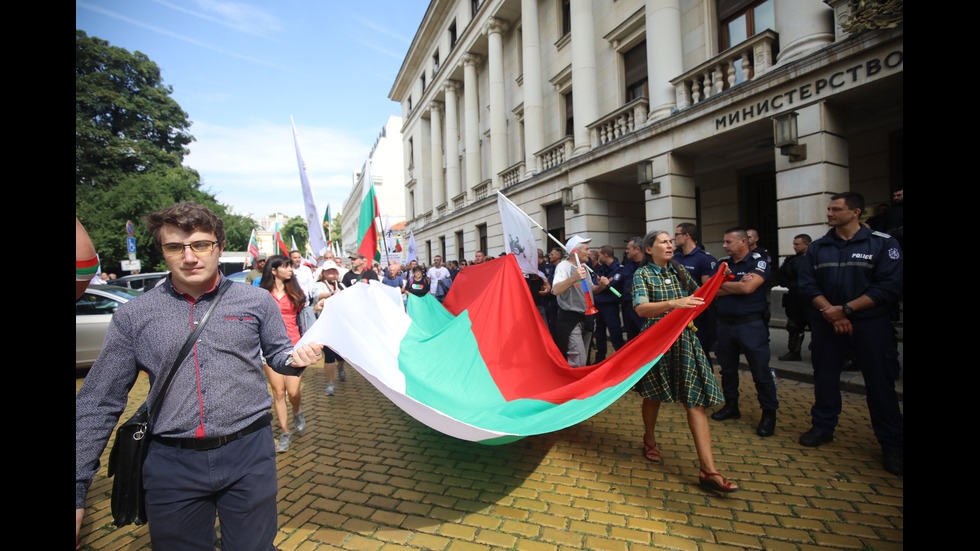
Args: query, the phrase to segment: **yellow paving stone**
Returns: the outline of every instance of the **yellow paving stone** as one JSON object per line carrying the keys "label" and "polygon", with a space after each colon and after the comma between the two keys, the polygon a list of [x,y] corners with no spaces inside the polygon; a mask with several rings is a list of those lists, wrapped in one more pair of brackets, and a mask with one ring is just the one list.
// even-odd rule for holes
{"label": "yellow paving stone", "polygon": [[604,524],[600,524],[580,521],[570,521],[569,530],[573,532],[603,536],[608,536],[608,526]]}
{"label": "yellow paving stone", "polygon": [[529,537],[537,536],[540,532],[540,527],[536,525],[524,522],[519,522],[512,520],[505,520],[500,527],[500,530],[505,532],[514,533]]}
{"label": "yellow paving stone", "polygon": [[732,530],[732,522],[729,520],[724,518],[697,516],[692,515],[689,520],[690,525],[704,527],[713,530]]}
{"label": "yellow paving stone", "polygon": [[759,525],[736,521],[732,522],[732,532],[756,536],[763,536],[765,532],[763,527]]}
{"label": "yellow paving stone", "polygon": [[767,538],[762,538],[761,540],[762,546],[765,551],[795,551],[810,546],[807,544],[800,544],[793,542],[779,540],[775,540]]}
{"label": "yellow paving stone", "polygon": [[527,520],[531,523],[554,528],[563,528],[567,526],[569,522],[567,518],[549,514],[535,512],[530,515]]}
{"label": "yellow paving stone", "polygon": [[551,504],[548,508],[548,513],[553,515],[575,520],[583,520],[587,512],[579,508],[565,505]]}
{"label": "yellow paving stone", "polygon": [[758,537],[749,535],[725,531],[719,531],[714,534],[717,543],[721,544],[730,545],[745,549],[749,548],[760,549],[763,548]]}
{"label": "yellow paving stone", "polygon": [[479,530],[474,539],[478,543],[482,543],[491,546],[507,548],[513,548],[518,539],[517,537],[510,534],[505,534],[491,530],[483,529]]}
{"label": "yellow paving stone", "polygon": [[567,531],[568,530],[544,527],[539,538],[547,542],[552,542],[564,546],[568,546],[574,548],[581,548],[584,539],[584,535]]}
{"label": "yellow paving stone", "polygon": [[686,539],[691,539],[712,542],[716,540],[712,530],[681,523],[672,523],[669,528],[669,534],[673,536],[683,537]]}
{"label": "yellow paving stone", "polygon": [[585,541],[585,545],[587,549],[592,549],[600,551],[629,551],[629,543],[625,541],[602,538],[595,536],[586,536]]}
{"label": "yellow paving stone", "polygon": [[603,524],[611,526],[626,526],[626,518],[620,515],[616,515],[595,511],[590,511],[587,515],[587,521],[591,523]]}
{"label": "yellow paving stone", "polygon": [[694,551],[698,549],[698,544],[699,543],[672,536],[657,534],[652,535],[652,544],[655,548],[664,549],[676,549],[684,551]]}
{"label": "yellow paving stone", "polygon": [[383,542],[371,539],[355,534],[354,533],[344,544],[344,549],[359,551],[378,551],[384,546]]}
{"label": "yellow paving stone", "polygon": [[767,536],[774,539],[806,543],[810,543],[813,541],[808,531],[777,527],[766,526],[765,531]]}
{"label": "yellow paving stone", "polygon": [[496,529],[502,523],[501,519],[480,513],[472,513],[466,515],[459,520],[463,524],[474,526],[478,528],[490,529],[491,530]]}
{"label": "yellow paving stone", "polygon": [[341,546],[349,534],[345,531],[332,528],[322,528],[310,535],[311,539],[336,546]]}
{"label": "yellow paving stone", "polygon": [[490,548],[488,546],[470,542],[457,541],[453,541],[449,546],[448,551],[486,551]]}
{"label": "yellow paving stone", "polygon": [[840,548],[851,548],[858,549],[863,547],[862,541],[858,538],[846,535],[841,535],[833,533],[818,533],[813,535],[816,544],[820,546]]}
{"label": "yellow paving stone", "polygon": [[514,548],[523,551],[557,551],[556,546],[545,542],[535,541],[523,539],[519,539]]}
{"label": "yellow paving stone", "polygon": [[372,533],[373,537],[379,540],[387,542],[406,543],[414,534],[414,532],[396,527],[392,526],[380,526]]}
{"label": "yellow paving stone", "polygon": [[451,541],[450,539],[429,534],[420,533],[413,536],[407,544],[413,547],[419,547],[424,549],[441,550],[446,549]]}

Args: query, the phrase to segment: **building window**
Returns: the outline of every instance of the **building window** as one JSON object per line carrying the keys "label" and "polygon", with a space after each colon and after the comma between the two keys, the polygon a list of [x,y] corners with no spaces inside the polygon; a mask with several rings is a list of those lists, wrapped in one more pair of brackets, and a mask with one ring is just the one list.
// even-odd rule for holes
{"label": "building window", "polygon": [[570,0],[561,0],[561,36],[567,35],[571,30],[571,11]]}
{"label": "building window", "polygon": [[453,49],[457,42],[458,36],[457,38],[457,33],[456,20],[454,19],[450,25],[448,30],[450,41],[450,48]]}
{"label": "building window", "polygon": [[409,114],[413,111],[412,99],[410,95],[407,99],[407,110]]}
{"label": "building window", "polygon": [[572,92],[570,91],[562,95],[564,106],[564,117],[565,121],[564,136],[570,136],[574,135],[574,119],[573,96]]}
{"label": "building window", "polygon": [[408,219],[411,220],[415,218],[415,195],[414,191],[409,191],[409,197],[408,206],[409,208]]}
{"label": "building window", "polygon": [[481,4],[481,0],[471,0],[471,16],[475,18]]}
{"label": "building window", "polygon": [[768,29],[775,30],[774,5],[774,0],[737,1],[733,0],[720,0],[718,8],[720,23],[720,43],[723,51],[744,41],[751,37]]}
{"label": "building window", "polygon": [[440,256],[444,262],[448,262],[448,259],[446,251],[446,240],[445,236],[439,236],[440,246]]}
{"label": "building window", "polygon": [[424,72],[423,72],[420,79],[421,87],[423,93],[426,89],[426,76]]}
{"label": "building window", "polygon": [[464,235],[463,231],[455,231],[455,237],[457,250],[457,254],[456,259],[459,260],[465,259],[464,248]]}
{"label": "building window", "polygon": [[560,202],[545,206],[546,225],[550,234],[563,243],[565,242],[565,227],[564,210]]}
{"label": "building window", "polygon": [[487,224],[481,224],[477,226],[478,244],[478,250],[482,251],[486,257],[491,253],[487,250]]}
{"label": "building window", "polygon": [[408,141],[407,153],[408,157],[408,168],[410,169],[414,168],[414,149],[413,138],[409,138]]}
{"label": "building window", "polygon": [[625,74],[625,97],[627,102],[631,101],[640,97],[649,97],[647,69],[647,61],[646,42],[642,41],[634,47],[623,54]]}
{"label": "building window", "polygon": [[432,58],[433,64],[433,75],[434,75],[439,72],[440,64],[440,58],[438,50],[433,54]]}

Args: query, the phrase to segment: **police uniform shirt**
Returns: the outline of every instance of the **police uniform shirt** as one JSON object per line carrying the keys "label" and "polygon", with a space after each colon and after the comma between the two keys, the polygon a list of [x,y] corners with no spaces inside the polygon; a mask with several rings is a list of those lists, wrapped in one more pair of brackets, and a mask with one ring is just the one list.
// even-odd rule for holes
{"label": "police uniform shirt", "polygon": [[[767,308],[767,297],[769,288],[766,284],[762,284],[752,293],[748,295],[727,295],[716,297],[715,302],[718,315],[729,317],[739,317],[764,313]],[[764,277],[768,281],[771,269],[769,263],[763,255],[756,252],[749,252],[741,261],[736,262],[730,256],[721,260],[729,264],[735,281],[741,281],[743,277],[750,273]]]}

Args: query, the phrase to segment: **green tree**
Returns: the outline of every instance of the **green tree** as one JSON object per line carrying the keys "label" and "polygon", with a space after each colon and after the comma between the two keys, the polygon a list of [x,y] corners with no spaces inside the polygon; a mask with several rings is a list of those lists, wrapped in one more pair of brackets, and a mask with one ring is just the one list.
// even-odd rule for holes
{"label": "green tree", "polygon": [[196,171],[181,164],[192,137],[187,131],[190,125],[187,115],[171,97],[172,88],[162,83],[159,67],[140,52],[131,53],[76,29],[76,215],[87,228],[106,271],[119,271],[119,261],[127,257],[125,223],[131,219],[136,228],[137,257],[142,261],[144,271],[166,268],[162,254],[155,248],[143,222],[146,213],[184,201],[196,201],[214,210],[225,221],[227,249],[244,251],[251,230],[259,225],[249,218],[232,214],[201,186],[200,177]]}
{"label": "green tree", "polygon": [[342,215],[338,212],[333,218],[331,222],[331,233],[333,240],[339,243],[341,251],[343,247],[342,232]]}
{"label": "green tree", "polygon": [[159,168],[179,168],[187,151],[186,146],[194,139],[187,131],[191,124],[186,114],[171,96],[173,88],[163,84],[159,67],[144,54],[110,46],[107,41],[87,36],[84,31],[76,30],[76,183],[105,187],[117,184],[119,179],[127,175],[151,172]]}
{"label": "green tree", "polygon": [[304,219],[300,216],[294,216],[285,223],[280,229],[283,239],[287,246],[291,245],[291,238],[295,239],[298,250],[306,257],[306,244],[309,238],[308,228]]}

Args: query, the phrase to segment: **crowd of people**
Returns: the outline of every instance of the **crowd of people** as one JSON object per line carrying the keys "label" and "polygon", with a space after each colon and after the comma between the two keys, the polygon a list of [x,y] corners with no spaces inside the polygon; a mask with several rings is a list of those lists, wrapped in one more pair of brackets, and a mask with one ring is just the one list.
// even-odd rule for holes
{"label": "crowd of people", "polygon": [[[306,427],[301,405],[303,367],[323,365],[327,381],[324,393],[330,397],[346,376],[343,360],[332,350],[314,345],[293,348],[333,295],[357,284],[380,284],[398,288],[404,297],[430,294],[441,302],[468,261],[392,262],[385,268],[354,252],[343,262],[329,253],[312,265],[296,250],[288,255],[260,256],[245,281],[216,305],[214,328],[221,338],[201,339],[177,376],[166,399],[152,387],[147,401],[166,400],[151,427],[153,436],[146,464],[147,508],[155,548],[182,548],[187,541],[213,541],[213,512],[220,514],[224,541],[247,538],[271,543],[275,532],[275,468],[269,410],[273,409],[281,431],[274,451],[288,451],[292,434]],[[758,245],[759,232],[734,226],[721,236],[727,256],[718,261],[701,247],[698,226],[685,222],[671,232],[656,231],[628,240],[622,259],[608,243],[592,250],[590,238],[577,235],[546,253],[538,249],[538,273],[525,276],[537,310],[572,369],[599,361],[657,323],[672,310],[697,308],[705,303],[694,292],[720,270],[732,277],[721,285],[714,303],[693,321],[634,389],[642,396],[643,457],[656,464],[665,460],[655,432],[662,402],[683,403],[698,456],[700,487],[726,495],[739,489],[715,468],[707,408],[724,404],[709,416],[717,422],[740,418],[738,356],[746,356],[762,414],[755,431],[762,438],[775,434],[779,399],[769,360],[769,292],[775,281],[771,254]],[[799,437],[800,445],[814,447],[833,441],[841,409],[839,376],[849,360],[864,372],[872,423],[888,472],[903,475],[903,418],[894,385],[899,369],[894,320],[903,287],[903,254],[897,239],[860,223],[865,201],[857,192],[834,194],[827,209],[828,233],[817,240],[803,233],[793,239],[794,252],[777,274],[785,287],[790,350],[782,359],[799,362],[805,327],[810,327],[815,380],[812,428]],[[76,397],[76,537],[82,517],[87,489],[98,466],[98,458],[125,404],[127,392],[141,368],[158,377],[172,348],[180,346],[188,318],[193,326],[215,298],[222,277],[216,266],[225,241],[222,221],[204,206],[184,203],[150,215],[147,222],[171,269],[170,283],[147,291],[146,298],[128,303],[114,316],[103,351]],[[216,464],[242,475],[212,479]],[[493,260],[482,251],[476,251],[474,265]],[[720,382],[709,360],[713,351],[720,366]],[[210,510],[212,523],[199,523],[202,509]],[[174,502],[195,501],[193,508],[174,508]],[[288,427],[290,405],[294,430]],[[188,448],[201,453],[175,453]]]}

